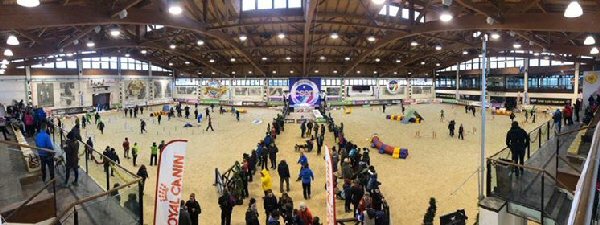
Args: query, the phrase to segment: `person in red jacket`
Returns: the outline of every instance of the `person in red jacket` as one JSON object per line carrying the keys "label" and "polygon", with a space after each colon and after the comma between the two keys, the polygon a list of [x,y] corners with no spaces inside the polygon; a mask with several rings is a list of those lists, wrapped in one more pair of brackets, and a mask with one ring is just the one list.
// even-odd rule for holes
{"label": "person in red jacket", "polygon": [[573,110],[570,104],[568,104],[564,107],[563,112],[564,124],[567,125],[571,125],[573,124],[572,119]]}
{"label": "person in red jacket", "polygon": [[24,120],[26,131],[27,136],[31,136],[30,137],[35,133],[34,124],[34,119],[33,114],[32,116],[30,112],[26,112],[26,113],[24,116]]}
{"label": "person in red jacket", "polygon": [[313,217],[311,212],[304,202],[300,202],[299,207],[299,215],[298,215],[301,221],[303,221],[304,225],[313,225]]}

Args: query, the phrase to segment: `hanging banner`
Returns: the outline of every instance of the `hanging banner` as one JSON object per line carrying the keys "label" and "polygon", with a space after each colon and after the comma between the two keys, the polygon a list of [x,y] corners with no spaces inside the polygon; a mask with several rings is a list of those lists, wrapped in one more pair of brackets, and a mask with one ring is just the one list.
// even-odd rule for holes
{"label": "hanging banner", "polygon": [[321,78],[289,78],[289,89],[290,95],[288,99],[291,107],[312,107],[320,105],[320,98]]}
{"label": "hanging banner", "polygon": [[336,225],[336,218],[335,195],[335,179],[333,170],[333,166],[330,151],[327,145],[325,147],[326,181],[327,199],[326,197],[327,213],[327,225]]}
{"label": "hanging banner", "polygon": [[185,164],[185,159],[187,143],[187,140],[173,140],[166,144],[166,145],[160,152],[155,198],[155,210],[154,225],[175,225],[179,224],[180,203],[183,190],[183,179]]}
{"label": "hanging banner", "polygon": [[600,71],[585,71],[583,76],[583,98],[582,100],[586,108],[589,105],[588,98],[593,97],[595,100],[596,96],[596,95],[600,94],[600,84],[599,80],[600,76]]}

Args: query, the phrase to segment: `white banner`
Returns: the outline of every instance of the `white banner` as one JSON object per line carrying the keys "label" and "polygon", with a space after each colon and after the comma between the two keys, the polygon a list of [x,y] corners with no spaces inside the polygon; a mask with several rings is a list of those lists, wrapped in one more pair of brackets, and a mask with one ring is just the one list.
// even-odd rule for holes
{"label": "white banner", "polygon": [[186,140],[173,140],[166,144],[166,145],[161,151],[159,161],[159,165],[156,188],[154,222],[155,225],[177,225],[179,222],[180,203],[183,190],[183,180],[187,142]]}
{"label": "white banner", "polygon": [[327,196],[326,200],[327,210],[327,225],[336,225],[336,216],[335,201],[335,197],[334,184],[335,180],[333,172],[333,167],[330,150],[326,144],[325,147],[325,152],[326,174],[326,184]]}
{"label": "white banner", "polygon": [[584,104],[584,108],[588,106],[588,99],[591,95],[592,96],[596,99],[596,94],[600,94],[600,81],[599,83],[600,75],[600,71],[586,71],[584,72],[583,83],[583,98],[582,100]]}

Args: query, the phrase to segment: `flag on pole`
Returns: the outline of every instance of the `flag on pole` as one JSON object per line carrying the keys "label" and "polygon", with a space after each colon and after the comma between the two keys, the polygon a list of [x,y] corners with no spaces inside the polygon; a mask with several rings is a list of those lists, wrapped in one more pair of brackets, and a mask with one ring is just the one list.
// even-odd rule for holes
{"label": "flag on pole", "polygon": [[185,159],[187,143],[187,140],[173,140],[166,144],[160,153],[158,173],[156,186],[154,222],[155,225],[175,225],[179,224],[180,201],[182,200],[183,184],[184,184],[183,179],[185,164]]}

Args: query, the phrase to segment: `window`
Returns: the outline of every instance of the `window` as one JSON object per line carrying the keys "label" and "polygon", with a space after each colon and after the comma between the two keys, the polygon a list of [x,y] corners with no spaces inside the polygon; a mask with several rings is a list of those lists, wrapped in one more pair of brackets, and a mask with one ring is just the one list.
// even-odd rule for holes
{"label": "window", "polygon": [[256,8],[256,0],[243,0],[242,5],[242,10],[244,11],[255,10]]}
{"label": "window", "polygon": [[285,8],[287,7],[287,3],[286,0],[274,0],[274,8],[277,9]]}
{"label": "window", "polygon": [[271,0],[258,0],[258,5],[257,9],[272,9],[273,7],[273,1]]}
{"label": "window", "polygon": [[407,19],[409,19],[409,13],[410,13],[409,9],[407,9],[403,8],[402,11],[402,15],[401,13],[402,18]]}
{"label": "window", "polygon": [[302,6],[302,0],[288,0],[288,8],[301,8]]}
{"label": "window", "polygon": [[383,16],[387,15],[387,7],[388,9],[387,5],[384,5],[380,11],[379,10],[379,15],[385,15]]}
{"label": "window", "polygon": [[399,12],[400,8],[396,6],[391,5],[390,4],[389,9],[388,15],[393,17],[397,16],[398,12]]}

